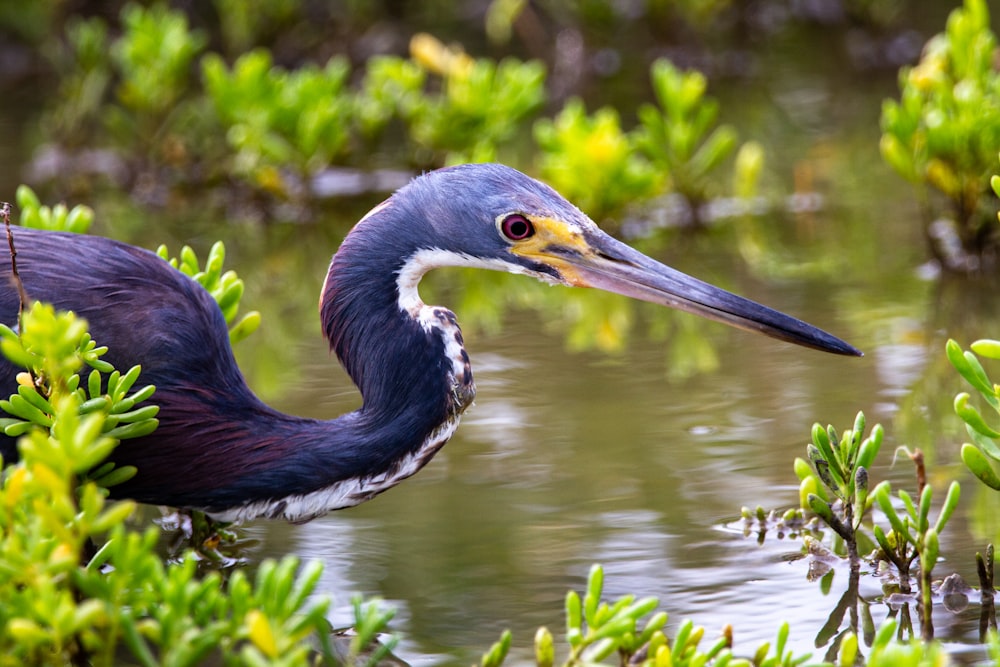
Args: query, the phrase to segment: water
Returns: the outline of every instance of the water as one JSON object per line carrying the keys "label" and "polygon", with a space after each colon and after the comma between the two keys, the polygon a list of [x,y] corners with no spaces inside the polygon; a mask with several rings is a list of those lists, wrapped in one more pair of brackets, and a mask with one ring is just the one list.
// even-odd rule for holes
{"label": "water", "polygon": [[[585,308],[623,314],[631,326],[618,352],[576,348],[562,305],[579,296],[546,287],[544,309],[492,308],[486,302],[530,288],[527,277],[494,281],[448,270],[431,278],[434,300],[454,309],[464,327],[480,393],[455,437],[419,475],[365,505],[297,526],[261,521],[244,527],[259,542],[245,554],[252,561],[294,553],[326,564],[319,592],[336,597],[335,624],[347,624],[351,593],[382,597],[398,611],[391,628],[404,637],[397,654],[412,664],[470,664],[507,628],[514,630],[514,658],[527,661],[534,629],[547,624],[559,637],[566,590],[581,590],[591,563],[604,564],[607,597],[630,593],[658,596],[672,627],[690,617],[713,638],[725,624],[733,624],[737,651],[745,656],[773,637],[781,620],[792,622],[791,647],[798,652],[813,650],[816,639],[846,586],[847,573],[839,569],[827,594],[812,580],[798,540],[742,536],[740,507],[788,508],[799,502],[792,460],[803,455],[813,421],[848,428],[859,409],[888,433],[872,477],[913,489],[911,466],[892,457],[897,445],[922,447],[939,498],[952,477],[963,482],[964,497],[943,538],[940,575],[956,572],[975,584],[974,552],[997,537],[998,501],[957,465],[964,429],[951,412],[951,397],[964,388],[943,357],[944,340],[1000,336],[995,286],[938,277],[926,266],[919,216],[909,189],[877,156],[878,101],[896,93],[892,75],[865,81],[805,77],[793,61],[760,65],[785,67],[753,90],[722,91],[723,109],[741,111],[740,132],[767,143],[771,180],[822,198],[799,214],[774,213],[762,218],[727,222],[698,239],[663,231],[641,242],[643,249],[667,263],[828,329],[866,351],[864,359],[836,358],[686,316],[591,295]],[[316,300],[331,255],[346,229],[379,199],[365,195],[308,224],[240,222],[191,198],[151,212],[114,199],[98,201],[98,230],[149,247],[190,243],[204,253],[215,238],[226,239],[230,265],[247,280],[246,305],[262,310],[265,326],[236,350],[251,386],[275,407],[306,416],[332,418],[359,405],[359,397],[320,336]],[[977,657],[978,608],[974,603],[958,614],[938,608],[935,627],[956,655]],[[21,172],[10,166],[27,158],[23,145],[0,144],[0,181],[8,200]],[[865,574],[860,587],[877,622],[887,615],[878,580]],[[4,136],[17,136],[29,119],[3,116]]]}
{"label": "water", "polygon": [[[872,198],[863,209],[833,206],[810,219],[782,218],[767,223],[785,242],[786,266],[802,266],[804,278],[773,278],[735,252],[741,238],[736,222],[709,242],[676,238],[657,255],[688,272],[706,277],[842,335],[867,353],[863,359],[842,358],[799,348],[683,315],[671,316],[674,332],[690,332],[717,355],[715,368],[679,378],[672,366],[690,350],[648,335],[661,312],[653,306],[639,305],[626,348],[618,354],[570,350],[551,316],[530,310],[507,311],[497,333],[467,326],[466,337],[480,392],[456,436],[419,475],[363,506],[329,515],[302,526],[258,521],[245,529],[261,543],[248,555],[252,560],[292,553],[327,564],[321,590],[339,600],[334,623],[347,624],[351,592],[381,597],[398,610],[392,627],[405,637],[398,654],[416,664],[463,664],[475,659],[507,627],[515,632],[516,657],[527,660],[534,628],[562,626],[562,601],[568,588],[581,589],[591,563],[605,565],[607,595],[656,595],[671,615],[671,627],[689,617],[714,636],[726,623],[735,626],[736,650],[746,655],[773,636],[781,620],[792,621],[791,646],[809,651],[843,591],[847,572],[837,572],[829,594],[809,579],[798,540],[767,538],[762,546],[740,533],[739,507],[788,508],[798,503],[792,459],[803,455],[813,421],[848,428],[859,408],[888,431],[873,479],[891,478],[896,486],[913,489],[911,465],[891,458],[896,445],[920,446],[927,451],[932,480],[941,494],[952,474],[962,479],[967,496],[946,534],[941,576],[957,571],[975,583],[973,554],[993,536],[971,526],[985,515],[973,509],[984,492],[954,464],[964,431],[948,412],[961,383],[942,361],[945,336],[969,340],[997,331],[989,306],[990,287],[928,282],[918,270],[919,244],[879,251],[910,232],[907,215],[881,218],[879,228],[856,229],[885,205]],[[226,229],[235,265],[249,279],[248,303],[261,305],[266,328],[237,349],[250,383],[284,411],[329,419],[358,406],[358,395],[321,340],[315,301],[337,233],[322,225],[303,228],[281,226]],[[956,615],[939,608],[937,633],[965,652],[978,635],[978,605]],[[445,271],[434,282],[438,302],[452,306],[466,299],[465,273]],[[809,278],[815,237],[844,268],[835,277]],[[879,581],[866,575],[860,590],[869,601],[880,597]],[[496,293],[530,284],[525,277],[494,284]],[[985,315],[956,328],[957,312]],[[857,248],[855,239],[867,233],[878,248]],[[871,611],[877,622],[889,612],[876,600]]]}
{"label": "water", "polygon": [[[964,431],[950,413],[951,396],[962,387],[942,358],[946,335],[967,341],[998,332],[990,288],[961,281],[934,282],[920,271],[922,253],[906,188],[885,173],[862,189],[849,175],[844,198],[829,195],[819,212],[726,223],[700,239],[664,233],[643,247],[668,263],[824,327],[866,351],[864,359],[837,357],[795,347],[685,315],[642,304],[633,308],[627,341],[620,353],[569,349],[561,319],[547,311],[513,308],[500,314],[502,328],[465,327],[480,394],[456,436],[421,474],[365,505],[297,526],[261,521],[244,528],[259,543],[245,555],[252,561],[292,553],[326,564],[320,591],[337,599],[334,624],[348,624],[352,592],[383,598],[398,611],[391,627],[404,638],[397,654],[413,664],[468,664],[507,628],[514,630],[516,659],[529,659],[532,633],[541,624],[560,632],[565,592],[582,588],[591,563],[604,564],[608,598],[628,593],[658,596],[672,626],[690,617],[713,638],[726,623],[734,626],[737,652],[747,655],[772,638],[781,620],[792,621],[791,646],[798,652],[810,650],[846,585],[846,572],[837,572],[829,594],[809,579],[798,540],[767,538],[762,545],[740,533],[739,507],[789,508],[798,502],[792,459],[802,455],[814,420],[847,428],[860,408],[889,432],[874,477],[913,489],[909,464],[890,460],[897,444],[927,449],[932,481],[942,493],[952,474],[962,479],[967,494],[944,538],[942,575],[957,571],[974,583],[973,553],[997,532],[979,506],[990,497],[954,465]],[[327,263],[348,224],[378,199],[358,201],[337,219],[305,225],[237,223],[222,227],[198,212],[197,201],[184,202],[141,223],[129,214],[116,233],[142,245],[192,243],[202,251],[218,236],[228,241],[230,264],[248,280],[246,303],[263,311],[265,326],[236,350],[251,385],[280,410],[329,419],[358,406],[359,397],[322,340],[315,305]],[[971,605],[962,614],[938,611],[937,634],[975,656],[979,606]],[[447,270],[432,279],[434,297],[467,321],[459,304],[469,303],[469,274]],[[519,277],[474,286],[493,295],[527,288],[531,279]],[[880,596],[878,580],[864,576],[860,592],[871,601]],[[628,304],[593,295],[593,308],[620,309]],[[546,287],[547,308],[574,295]],[[856,168],[878,172],[871,152]],[[871,611],[878,622],[888,610],[876,600]],[[874,194],[891,185],[891,199]],[[667,341],[649,332],[672,331]]]}

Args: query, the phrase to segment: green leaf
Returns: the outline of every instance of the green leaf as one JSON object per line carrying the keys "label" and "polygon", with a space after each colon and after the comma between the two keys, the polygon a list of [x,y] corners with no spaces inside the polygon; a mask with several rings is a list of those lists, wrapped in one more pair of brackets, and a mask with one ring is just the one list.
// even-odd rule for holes
{"label": "green leaf", "polygon": [[923,489],[920,498],[917,526],[918,532],[922,533],[927,531],[929,527],[929,515],[932,499],[933,491],[932,486],[928,484]]}
{"label": "green leaf", "polygon": [[119,440],[142,437],[150,434],[157,428],[159,423],[157,419],[147,419],[145,420],[116,427],[105,433],[108,436]]}
{"label": "green leaf", "polygon": [[935,530],[939,535],[943,530],[959,501],[961,489],[958,481],[951,481],[946,498],[934,527]]}
{"label": "green leaf", "polygon": [[[992,359],[1000,360],[1000,341],[989,339],[983,339],[973,342],[970,346],[971,350],[980,356]],[[1000,176],[995,176],[992,178],[1000,180]]]}
{"label": "green leaf", "polygon": [[157,415],[160,409],[158,405],[150,405],[127,412],[119,413],[116,415],[121,422],[136,422],[144,420],[151,419]]}
{"label": "green leaf", "polygon": [[809,506],[811,510],[828,524],[830,524],[834,519],[832,510],[829,504],[813,494],[809,494],[808,499]]}
{"label": "green leaf", "polygon": [[939,539],[937,531],[931,528],[924,534],[922,548],[920,553],[921,559],[921,568],[926,572],[930,572],[938,560],[939,550]]}
{"label": "green leaf", "polygon": [[896,510],[891,503],[888,483],[884,487],[881,483],[876,489],[875,497],[877,502],[890,523],[894,531],[907,542],[916,546],[917,541],[908,528],[904,521],[899,516]]}
{"label": "green leaf", "polygon": [[988,456],[996,460],[1000,461],[1000,446],[995,439],[989,438],[983,435],[966,423],[966,431],[975,444]]}
{"label": "green leaf", "polygon": [[53,408],[49,401],[40,394],[36,388],[18,384],[17,391],[21,398],[45,414],[50,416],[53,412]]}
{"label": "green leaf", "polygon": [[978,448],[971,444],[965,442],[961,449],[961,458],[965,465],[975,476],[992,489],[1000,491],[1000,478],[991,464]]}
{"label": "green leaf", "polygon": [[954,402],[954,410],[966,423],[980,433],[991,438],[1000,438],[1000,432],[993,429],[987,424],[979,412],[973,407],[968,405],[970,397],[969,394],[963,392],[956,396]]}
{"label": "green leaf", "polygon": [[876,524],[873,527],[873,533],[880,548],[887,554],[893,553],[893,546],[890,544],[886,535],[882,528]]}
{"label": "green leaf", "polygon": [[568,591],[566,598],[565,606],[566,608],[567,631],[580,631],[582,627],[582,607],[579,595],[574,591]]}
{"label": "green leaf", "polygon": [[123,483],[134,477],[138,470],[135,466],[118,466],[103,475],[93,477],[93,481],[100,486],[107,488]]}
{"label": "green leaf", "polygon": [[482,667],[499,667],[505,659],[509,651],[512,640],[512,636],[509,630],[505,630],[502,634],[500,640],[493,645],[483,656],[481,663]]}
{"label": "green leaf", "polygon": [[986,395],[993,394],[993,387],[981,365],[972,353],[963,351],[956,341],[950,338],[946,345],[946,356],[962,377],[981,393]]}
{"label": "green leaf", "polygon": [[251,311],[245,315],[242,319],[231,328],[229,335],[231,344],[235,344],[241,341],[258,329],[261,323],[261,314],[257,311]]}
{"label": "green leaf", "polygon": [[6,412],[44,427],[51,427],[53,423],[52,417],[44,413],[26,400],[18,394],[12,395],[8,401],[0,401],[0,407]]}
{"label": "green leaf", "polygon": [[535,657],[537,667],[553,667],[555,659],[554,639],[552,634],[546,627],[539,627],[534,637]]}

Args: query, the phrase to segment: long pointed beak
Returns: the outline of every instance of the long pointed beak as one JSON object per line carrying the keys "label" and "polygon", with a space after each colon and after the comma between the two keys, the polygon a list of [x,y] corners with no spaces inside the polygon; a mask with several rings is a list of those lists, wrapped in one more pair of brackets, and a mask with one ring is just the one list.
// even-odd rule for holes
{"label": "long pointed beak", "polygon": [[658,262],[603,233],[589,233],[586,240],[588,253],[551,246],[546,250],[558,256],[562,278],[574,285],[591,287],[674,308],[799,345],[841,355],[863,356],[862,352],[837,337],[795,318],[694,278]]}

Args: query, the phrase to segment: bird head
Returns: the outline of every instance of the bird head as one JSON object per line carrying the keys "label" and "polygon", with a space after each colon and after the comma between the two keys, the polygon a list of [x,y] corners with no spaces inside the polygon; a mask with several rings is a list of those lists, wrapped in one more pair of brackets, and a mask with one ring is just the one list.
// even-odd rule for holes
{"label": "bird head", "polygon": [[385,203],[389,210],[407,220],[423,219],[429,227],[420,246],[400,272],[401,290],[412,288],[413,303],[419,303],[415,287],[425,271],[441,266],[473,266],[530,275],[547,282],[571,286],[596,288],[685,311],[803,346],[844,355],[862,355],[854,346],[802,321],[699,280],[664,265],[606,234],[588,217],[551,188],[511,168],[493,164],[472,164],[438,170],[416,179]]}

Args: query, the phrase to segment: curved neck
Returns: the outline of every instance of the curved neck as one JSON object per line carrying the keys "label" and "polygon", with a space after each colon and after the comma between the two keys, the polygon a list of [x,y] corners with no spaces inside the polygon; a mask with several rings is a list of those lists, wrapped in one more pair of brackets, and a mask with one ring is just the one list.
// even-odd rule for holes
{"label": "curved neck", "polygon": [[[121,463],[131,463],[143,470],[176,469],[177,476],[115,487],[117,493],[144,501],[206,510],[222,520],[240,520],[263,516],[303,521],[335,509],[358,504],[410,477],[428,462],[453,433],[462,412],[473,401],[475,389],[458,325],[450,311],[412,302],[402,309],[398,276],[417,249],[406,247],[388,224],[374,224],[377,213],[358,224],[333,258],[321,298],[321,320],[332,349],[362,393],[362,408],[328,422],[283,415],[260,402],[240,379],[223,392],[212,392],[211,398],[185,390],[161,402],[161,427],[145,440],[143,447],[121,448]],[[213,444],[193,453],[180,468],[171,455],[169,443],[182,439]],[[208,413],[240,417],[217,421],[204,419],[204,402],[218,401],[218,408]],[[414,271],[403,272],[414,280]]]}
{"label": "curved neck", "polygon": [[[472,379],[459,327],[452,313],[442,308],[426,306],[413,296],[421,271],[414,279],[411,264],[415,263],[420,249],[407,243],[391,224],[380,224],[391,212],[387,203],[362,220],[348,235],[332,260],[320,300],[320,312],[323,329],[332,349],[360,391],[364,401],[360,412],[388,428],[394,428],[391,422],[404,416],[427,427],[436,426],[471,403]],[[408,286],[405,299],[400,297],[402,275],[415,284]]]}

